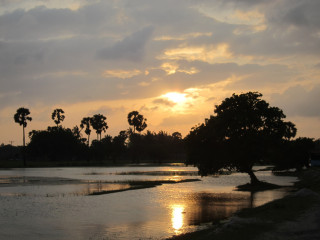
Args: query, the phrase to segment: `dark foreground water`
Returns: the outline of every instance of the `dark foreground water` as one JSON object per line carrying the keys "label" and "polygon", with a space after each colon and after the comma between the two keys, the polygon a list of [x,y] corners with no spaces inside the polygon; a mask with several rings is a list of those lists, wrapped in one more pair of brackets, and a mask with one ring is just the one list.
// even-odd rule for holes
{"label": "dark foreground water", "polygon": [[[287,194],[288,188],[262,192],[253,194],[242,192],[234,191],[235,186],[249,182],[248,175],[239,173],[217,177],[207,177],[201,178],[196,175],[197,169],[192,167],[175,166],[161,167],[142,167],[90,168],[39,168],[0,170],[0,239],[163,239],[175,235],[204,228],[210,224],[229,217],[239,209],[258,206],[275,199],[280,198]],[[88,196],[91,192],[125,189],[130,188],[130,183],[137,181],[141,182],[159,180],[180,180],[183,179],[200,179],[202,181],[173,184],[166,184],[152,188],[126,191],[102,195]],[[281,185],[291,185],[296,179],[292,177],[276,177],[269,171],[257,172],[258,179]]]}

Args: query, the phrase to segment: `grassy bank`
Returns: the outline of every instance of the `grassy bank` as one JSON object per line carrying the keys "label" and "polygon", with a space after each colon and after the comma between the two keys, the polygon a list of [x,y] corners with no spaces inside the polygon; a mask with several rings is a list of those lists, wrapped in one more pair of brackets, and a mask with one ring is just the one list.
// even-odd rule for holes
{"label": "grassy bank", "polygon": [[[38,161],[28,160],[26,168],[30,167],[34,168],[43,167],[113,167],[131,165],[129,166],[140,165],[145,164],[149,166],[159,166],[159,165],[163,166],[175,164],[182,164],[184,163],[173,160],[162,161],[161,163],[157,162],[142,162],[136,163],[138,162],[132,162],[132,160],[119,160],[115,161],[109,160],[92,160],[86,161],[88,160],[65,161]],[[0,168],[24,168],[23,161],[22,159],[18,160],[0,160]]]}
{"label": "grassy bank", "polygon": [[88,194],[92,196],[97,195],[101,195],[114,193],[127,191],[132,190],[136,190],[140,189],[151,188],[162,185],[163,184],[173,184],[189,182],[202,181],[198,179],[185,179],[181,180],[176,180],[178,181],[170,180],[166,180],[146,181],[131,181],[127,183],[131,186],[129,188],[114,190],[98,191]]}
{"label": "grassy bank", "polygon": [[202,239],[229,240],[240,240],[244,239],[248,240],[259,239],[320,239],[320,169],[310,169],[303,172],[299,175],[299,182],[295,183],[296,190],[291,194],[281,199],[277,200],[256,208],[242,210],[226,222],[215,225],[208,229],[188,234],[178,236],[171,238],[176,240],[193,239],[198,240]]}

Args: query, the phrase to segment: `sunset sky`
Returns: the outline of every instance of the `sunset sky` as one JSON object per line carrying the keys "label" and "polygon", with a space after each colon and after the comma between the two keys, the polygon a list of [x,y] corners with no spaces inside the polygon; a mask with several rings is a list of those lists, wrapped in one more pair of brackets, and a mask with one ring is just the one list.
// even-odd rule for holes
{"label": "sunset sky", "polygon": [[32,120],[27,127],[27,131],[44,129],[54,124],[50,117],[54,108],[63,108],[66,118],[62,125],[71,128],[79,124],[82,118],[98,113],[106,115],[109,128],[106,133],[113,136],[128,128],[127,115],[131,110],[137,110],[147,118],[148,130],[155,131],[164,130],[170,133],[178,131],[185,136],[192,127],[213,113],[214,106],[233,93],[241,93],[249,91],[259,91],[270,104],[281,108],[287,116],[298,128],[297,136],[320,138],[320,0],[107,0],[103,1],[85,0],[0,0],[0,143],[18,145],[22,144],[22,128],[12,119],[18,107],[30,108]]}

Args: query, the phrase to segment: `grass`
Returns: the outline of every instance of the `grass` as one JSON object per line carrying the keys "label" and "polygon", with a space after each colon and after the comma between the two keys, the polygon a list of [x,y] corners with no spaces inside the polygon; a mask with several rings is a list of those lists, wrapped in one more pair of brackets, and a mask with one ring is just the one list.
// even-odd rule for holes
{"label": "grass", "polygon": [[[114,161],[110,160],[92,160],[94,159],[86,160],[74,160],[50,161],[46,160],[38,161],[27,159],[27,167],[105,167],[128,166],[140,166],[144,164],[151,167],[154,166],[167,166],[178,165],[183,164],[183,162],[167,160],[160,163],[156,163],[152,161],[147,162],[141,161],[141,163],[133,163],[131,159]],[[0,168],[8,169],[9,168],[24,168],[23,159],[7,160],[0,159]]]}
{"label": "grass", "polygon": [[245,191],[256,192],[260,191],[271,190],[281,188],[284,186],[281,186],[274,184],[261,181],[258,183],[253,185],[249,183],[242,185],[240,185],[236,187],[238,191]]}
{"label": "grass", "polygon": [[126,183],[130,185],[130,187],[129,188],[113,190],[106,190],[94,192],[89,194],[89,196],[101,195],[115,193],[127,191],[131,190],[135,190],[142,189],[151,188],[162,185],[163,184],[172,184],[188,182],[202,181],[199,179],[185,179],[181,180],[177,180],[179,181],[171,180],[167,180],[147,181],[133,181],[123,182],[121,183]]}

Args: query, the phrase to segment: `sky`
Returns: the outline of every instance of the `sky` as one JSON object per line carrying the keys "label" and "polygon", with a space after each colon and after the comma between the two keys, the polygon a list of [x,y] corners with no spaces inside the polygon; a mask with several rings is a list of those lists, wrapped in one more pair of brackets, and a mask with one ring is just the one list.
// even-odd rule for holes
{"label": "sky", "polygon": [[263,99],[284,111],[287,120],[293,122],[298,130],[297,137],[320,138],[320,0],[123,0],[0,0],[0,143],[22,145],[22,127],[13,121],[13,116],[19,107],[29,108],[33,119],[28,125],[26,131],[41,130],[54,125],[50,115],[55,108],[63,108],[66,117],[62,125],[71,128],[80,124],[81,119],[98,113],[106,116],[109,128],[105,134],[115,136],[122,130],[128,129],[127,114],[134,109],[147,118],[148,130],[157,132],[162,129],[170,134],[178,130],[184,136],[196,125],[212,114],[215,106],[234,93],[238,94],[256,90],[263,94]]}

